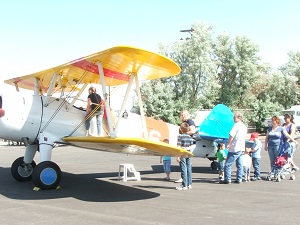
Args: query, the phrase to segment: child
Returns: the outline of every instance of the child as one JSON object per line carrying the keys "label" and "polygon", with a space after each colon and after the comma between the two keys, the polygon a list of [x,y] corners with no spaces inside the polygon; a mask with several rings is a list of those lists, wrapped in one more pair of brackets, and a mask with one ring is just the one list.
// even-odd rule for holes
{"label": "child", "polygon": [[[192,185],[192,162],[190,157],[185,158],[182,156],[183,157],[178,157],[177,160],[180,164],[181,173],[182,183],[179,187],[176,187],[176,190],[185,190],[190,189],[192,188],[191,183]],[[194,139],[187,133],[190,129],[188,123],[184,122],[183,122],[180,127],[180,133],[181,133],[178,137],[178,141],[177,143],[178,147],[181,147],[189,151],[193,148]]]}
{"label": "child", "polygon": [[249,182],[250,180],[250,173],[251,161],[251,157],[249,153],[249,149],[246,149],[244,153],[241,157],[242,157],[242,161],[244,176],[245,182]]}
{"label": "child", "polygon": [[168,181],[170,180],[171,166],[171,156],[161,156],[160,159],[160,163],[163,163],[164,172],[166,173],[166,178],[165,176],[164,180]]}
{"label": "child", "polygon": [[261,154],[262,144],[258,137],[259,135],[259,134],[255,132],[251,134],[250,141],[254,141],[253,145],[251,147],[250,153],[252,153],[252,162],[254,170],[254,175],[251,179],[252,181],[261,180],[260,173],[260,164]]}
{"label": "child", "polygon": [[[161,156],[160,159],[160,163],[163,163],[164,172],[166,173],[166,177],[163,179],[168,181],[170,180],[171,166],[171,156]],[[164,139],[163,142],[168,143],[169,143],[169,140],[168,139]]]}
{"label": "child", "polygon": [[225,144],[223,142],[219,142],[221,143],[218,143],[217,147],[218,149],[216,155],[218,159],[218,163],[219,177],[219,181],[224,181],[224,167],[228,152],[228,151],[229,150],[225,149]]}

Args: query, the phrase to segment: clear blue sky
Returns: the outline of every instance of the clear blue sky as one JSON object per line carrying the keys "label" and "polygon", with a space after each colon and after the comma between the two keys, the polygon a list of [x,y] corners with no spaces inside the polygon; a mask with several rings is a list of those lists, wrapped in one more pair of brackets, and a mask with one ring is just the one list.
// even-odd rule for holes
{"label": "clear blue sky", "polygon": [[24,75],[54,66],[118,45],[130,45],[146,49],[154,52],[158,51],[158,42],[167,45],[171,45],[187,34],[178,32],[182,29],[189,29],[194,22],[201,21],[213,26],[216,34],[226,31],[230,36],[245,35],[260,47],[261,54],[263,61],[271,63],[275,67],[286,63],[288,51],[300,51],[300,0],[294,0],[198,0],[106,0],[0,0],[0,27],[1,31],[0,40],[0,78],[9,78]]}

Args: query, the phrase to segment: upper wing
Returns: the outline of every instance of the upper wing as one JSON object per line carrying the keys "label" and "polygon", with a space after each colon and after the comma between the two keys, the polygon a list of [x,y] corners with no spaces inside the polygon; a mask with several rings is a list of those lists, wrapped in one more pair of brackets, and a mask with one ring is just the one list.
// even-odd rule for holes
{"label": "upper wing", "polygon": [[71,89],[76,85],[86,83],[100,83],[98,67],[97,62],[101,62],[103,68],[106,86],[114,86],[128,83],[131,74],[133,73],[137,74],[139,79],[148,80],[162,78],[176,75],[180,73],[181,69],[175,62],[161,55],[137,48],[125,46],[118,46],[75,60],[65,64],[42,71],[28,75],[14,78],[5,81],[7,84],[16,85],[21,88],[32,90],[34,89],[35,79],[37,78],[39,82],[39,89],[41,93],[46,92],[53,76],[55,73],[59,75],[59,78],[56,83],[57,86],[61,86],[64,90]]}
{"label": "upper wing", "polygon": [[139,138],[124,138],[116,137],[118,138],[102,137],[94,137],[88,136],[90,137],[66,137],[62,139],[74,146],[80,147],[103,151],[107,151],[111,152],[133,154],[159,155],[182,156],[193,156],[192,153],[181,148],[176,147],[163,142],[155,141]]}

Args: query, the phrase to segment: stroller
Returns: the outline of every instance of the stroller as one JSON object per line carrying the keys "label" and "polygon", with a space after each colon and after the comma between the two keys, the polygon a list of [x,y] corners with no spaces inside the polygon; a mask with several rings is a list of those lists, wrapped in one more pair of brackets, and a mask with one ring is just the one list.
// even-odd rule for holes
{"label": "stroller", "polygon": [[291,180],[295,180],[294,169],[293,171],[290,162],[292,158],[295,146],[291,143],[287,142],[285,143],[284,143],[280,150],[280,152],[278,156],[276,157],[275,162],[275,169],[274,171],[270,171],[267,176],[267,180],[272,181],[270,180],[275,180],[279,182],[286,177],[284,176],[288,174],[289,174]]}

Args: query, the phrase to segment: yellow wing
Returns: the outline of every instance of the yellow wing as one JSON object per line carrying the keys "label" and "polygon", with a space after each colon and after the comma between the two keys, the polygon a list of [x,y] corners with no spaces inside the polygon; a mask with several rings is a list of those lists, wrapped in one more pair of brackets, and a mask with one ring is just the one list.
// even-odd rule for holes
{"label": "yellow wing", "polygon": [[180,73],[181,69],[175,62],[161,55],[138,48],[126,46],[118,46],[75,60],[65,64],[42,71],[28,75],[14,78],[5,81],[6,84],[16,85],[21,88],[33,90],[35,78],[37,78],[40,92],[42,93],[48,91],[48,86],[54,74],[56,73],[60,76],[55,85],[61,87],[66,91],[75,87],[73,86],[85,83],[100,83],[99,73],[97,63],[98,62],[102,63],[105,79],[106,86],[115,86],[128,83],[131,74],[133,73],[137,74],[140,80],[148,80],[162,78],[176,75]]}
{"label": "yellow wing", "polygon": [[96,137],[66,137],[62,139],[74,146],[85,148],[102,151],[106,151],[119,153],[134,154],[159,155],[182,156],[190,157],[194,155],[192,153],[181,148],[175,147],[163,142],[155,141],[150,140],[141,138],[126,138]]}

